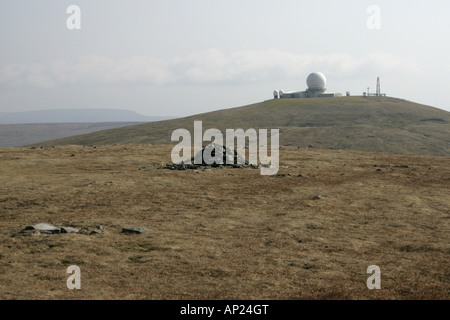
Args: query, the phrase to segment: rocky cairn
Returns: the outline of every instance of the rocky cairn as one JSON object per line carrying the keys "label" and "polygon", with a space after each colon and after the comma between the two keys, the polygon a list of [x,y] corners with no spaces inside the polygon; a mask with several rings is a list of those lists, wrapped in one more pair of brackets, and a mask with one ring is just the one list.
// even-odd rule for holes
{"label": "rocky cairn", "polygon": [[[245,167],[257,169],[260,167],[255,164],[251,164],[240,154],[234,149],[229,148],[225,146],[216,144],[210,144],[209,146],[203,147],[201,151],[191,158],[189,163],[182,162],[169,164],[169,163],[162,167],[157,168],[159,169],[180,170],[194,169],[193,170],[204,168],[245,168]],[[232,161],[227,161],[227,150],[229,155],[233,157]],[[222,159],[222,163],[217,163],[213,160],[217,158]],[[202,162],[200,163],[195,163],[195,159],[200,159],[201,156]],[[218,150],[219,154],[215,155]]]}

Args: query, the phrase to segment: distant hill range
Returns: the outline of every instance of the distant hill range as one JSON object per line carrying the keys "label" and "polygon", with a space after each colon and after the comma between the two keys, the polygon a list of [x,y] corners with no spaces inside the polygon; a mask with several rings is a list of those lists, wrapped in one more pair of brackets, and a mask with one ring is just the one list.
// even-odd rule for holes
{"label": "distant hill range", "polygon": [[60,123],[38,124],[12,124],[0,125],[0,148],[5,147],[14,147],[23,146],[50,140],[68,137],[116,128],[141,124],[140,122],[97,122],[93,123]]}
{"label": "distant hill range", "polygon": [[84,145],[119,144],[123,143],[176,144],[170,141],[173,130],[183,127],[193,133],[194,120],[203,120],[203,130],[210,128],[217,128],[225,134],[225,129],[236,129],[263,128],[280,130],[280,144],[305,148],[325,148],[381,152],[437,155],[450,156],[450,112],[400,99],[388,97],[342,97],[339,98],[289,99],[270,100],[246,106],[215,111],[177,119],[154,122],[97,132],[38,144],[42,146],[72,144]]}
{"label": "distant hill range", "polygon": [[170,117],[154,117],[144,116],[132,111],[111,109],[59,109],[57,110],[45,110],[22,112],[0,113],[0,147],[13,147],[27,145],[44,141],[62,138],[116,128],[140,124],[153,121],[159,121]]}
{"label": "distant hill range", "polygon": [[49,123],[59,123],[104,122],[149,122],[163,120],[171,117],[152,117],[139,114],[133,111],[116,109],[56,109],[54,110],[44,110],[20,112],[0,113],[0,124],[26,124]]}

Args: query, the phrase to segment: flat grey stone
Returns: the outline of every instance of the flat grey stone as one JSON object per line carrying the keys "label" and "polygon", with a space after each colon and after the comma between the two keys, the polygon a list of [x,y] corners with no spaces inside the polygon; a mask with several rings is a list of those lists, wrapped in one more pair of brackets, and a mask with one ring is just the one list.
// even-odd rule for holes
{"label": "flat grey stone", "polygon": [[141,233],[150,231],[150,229],[144,227],[134,226],[127,226],[129,227],[124,227],[122,230],[123,233],[132,233],[139,234]]}
{"label": "flat grey stone", "polygon": [[40,232],[41,233],[47,233],[52,234],[57,233],[61,233],[61,228],[47,223],[36,223],[38,224],[30,225],[25,227],[24,231],[32,230],[36,230]]}

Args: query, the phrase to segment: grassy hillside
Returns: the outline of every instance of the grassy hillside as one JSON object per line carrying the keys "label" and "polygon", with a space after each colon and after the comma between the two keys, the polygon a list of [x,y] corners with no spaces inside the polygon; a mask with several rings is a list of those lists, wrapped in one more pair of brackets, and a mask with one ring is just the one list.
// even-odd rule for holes
{"label": "grassy hillside", "polygon": [[300,147],[329,148],[367,151],[443,155],[450,155],[450,113],[439,109],[399,99],[387,97],[343,97],[334,99],[292,99],[270,100],[246,106],[221,110],[187,117],[104,131],[41,143],[42,146],[76,144],[74,145],[138,143],[163,144],[172,143],[170,139],[172,131],[179,128],[187,128],[192,134],[194,120],[203,120],[203,129],[216,128],[225,132],[225,128],[234,129],[263,128],[280,130],[280,144]]}

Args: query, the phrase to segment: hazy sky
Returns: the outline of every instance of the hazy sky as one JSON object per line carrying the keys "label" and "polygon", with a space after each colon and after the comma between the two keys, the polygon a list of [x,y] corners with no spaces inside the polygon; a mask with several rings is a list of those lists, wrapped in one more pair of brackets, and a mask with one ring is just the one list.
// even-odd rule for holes
{"label": "hazy sky", "polygon": [[[350,91],[352,95],[361,95],[369,86],[371,92],[375,91],[377,75],[381,77],[381,88],[387,95],[426,104],[450,111],[450,0],[371,1],[357,0],[330,1],[270,0],[85,0],[39,0],[0,0],[0,112],[63,108],[113,108],[133,110],[146,115],[182,116],[254,103],[272,98],[273,90],[297,91],[306,89],[306,78],[310,72],[319,71],[326,75],[328,91],[341,92]],[[80,29],[69,30],[65,21],[71,16],[66,11],[70,5],[80,6]],[[378,21],[373,5],[380,9]]]}

